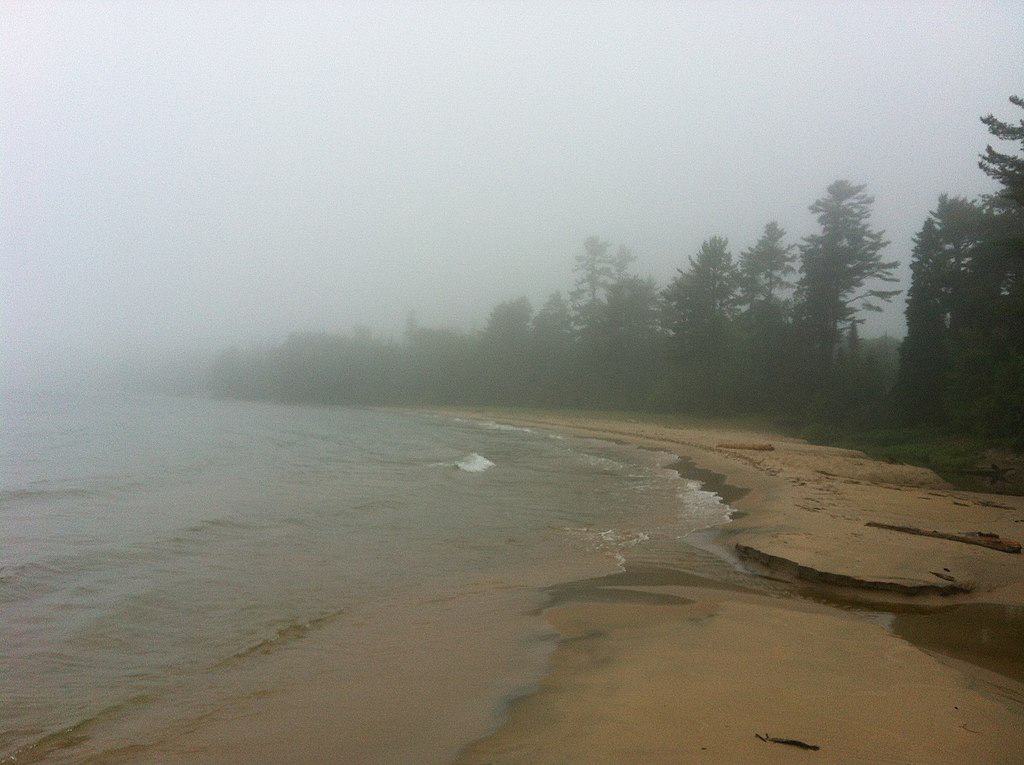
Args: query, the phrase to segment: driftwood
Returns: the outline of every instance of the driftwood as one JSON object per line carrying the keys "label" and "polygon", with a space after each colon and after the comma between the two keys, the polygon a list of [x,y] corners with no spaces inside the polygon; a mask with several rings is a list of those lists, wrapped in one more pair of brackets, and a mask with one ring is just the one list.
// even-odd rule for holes
{"label": "driftwood", "polygon": [[1015,509],[1011,506],[988,500],[980,500],[976,503],[982,506],[1010,510]]}
{"label": "driftwood", "polygon": [[723,443],[717,444],[717,448],[740,450],[765,451],[774,451],[775,448],[773,444],[767,443],[748,443],[727,442]]}
{"label": "driftwood", "polygon": [[907,526],[893,525],[875,522],[867,522],[866,526],[890,530],[915,535],[944,539],[984,547],[1002,552],[1014,554],[1020,554],[1022,550],[1021,544],[1013,540],[1002,538],[997,534],[978,531],[959,534],[923,529]]}
{"label": "driftwood", "polygon": [[821,746],[807,743],[801,740],[775,737],[766,734],[762,735],[755,732],[755,737],[764,742],[788,745],[812,751],[818,751]]}

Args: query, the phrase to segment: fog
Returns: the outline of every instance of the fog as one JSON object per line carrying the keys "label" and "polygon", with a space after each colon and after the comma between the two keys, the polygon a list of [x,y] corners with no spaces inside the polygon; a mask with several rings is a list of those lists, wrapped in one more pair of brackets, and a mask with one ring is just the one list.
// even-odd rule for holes
{"label": "fog", "polygon": [[[768,220],[776,219],[795,241],[814,227],[807,207],[837,177],[865,184],[876,200],[872,222],[892,240],[885,256],[907,263],[913,234],[943,191],[971,196],[993,189],[975,163],[989,138],[978,116],[1004,108],[1008,94],[1024,90],[1024,17],[1018,4],[823,4],[398,4],[374,4],[5,4],[0,12],[2,77],[0,154],[4,375],[8,384],[29,385],[127,361],[208,353],[228,344],[275,343],[294,330],[344,330],[360,324],[397,335],[411,311],[425,324],[480,328],[496,301],[524,294],[535,302],[571,284],[573,257],[590,234],[632,247],[639,271],[664,283],[710,235],[727,236],[734,253],[750,245]],[[903,334],[902,301],[897,300],[864,326],[865,334]]]}

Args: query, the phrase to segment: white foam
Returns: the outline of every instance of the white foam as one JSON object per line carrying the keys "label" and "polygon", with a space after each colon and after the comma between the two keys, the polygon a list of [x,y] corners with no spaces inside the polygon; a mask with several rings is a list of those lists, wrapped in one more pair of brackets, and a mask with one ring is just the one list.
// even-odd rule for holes
{"label": "white foam", "polygon": [[732,508],[723,501],[720,496],[713,492],[704,489],[701,482],[693,479],[688,479],[677,495],[681,501],[680,508],[681,516],[691,523],[696,523],[698,529],[722,525],[730,519]]}
{"label": "white foam", "polygon": [[627,534],[614,529],[610,529],[599,533],[599,537],[605,542],[621,547],[632,547],[645,542],[649,541],[650,537],[646,532],[639,532],[634,535]]}
{"label": "white foam", "polygon": [[472,453],[454,464],[459,469],[468,472],[482,472],[494,466],[496,464],[480,454]]}
{"label": "white foam", "polygon": [[589,466],[604,470],[618,471],[626,466],[622,463],[606,457],[586,453],[582,453],[580,456]]}
{"label": "white foam", "polygon": [[530,428],[511,425],[509,424],[499,423],[492,421],[486,421],[481,423],[482,427],[489,429],[503,431],[511,431],[531,433],[533,432]]}

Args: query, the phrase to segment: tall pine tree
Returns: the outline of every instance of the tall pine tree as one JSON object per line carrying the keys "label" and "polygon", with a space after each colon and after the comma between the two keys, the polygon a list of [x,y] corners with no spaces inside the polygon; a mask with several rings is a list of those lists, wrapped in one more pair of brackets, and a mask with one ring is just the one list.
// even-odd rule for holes
{"label": "tall pine tree", "polygon": [[815,201],[808,209],[815,214],[821,231],[806,237],[800,247],[801,275],[797,288],[798,317],[811,354],[811,373],[816,378],[810,382],[820,385],[827,380],[843,338],[860,319],[858,315],[861,310],[879,311],[881,302],[889,301],[900,292],[872,287],[873,282],[895,282],[896,261],[882,261],[881,252],[888,244],[882,231],[873,229],[870,224],[872,198],[865,193],[865,186],[839,179],[829,186],[825,196]]}
{"label": "tall pine tree", "polygon": [[[1024,156],[1017,156],[1001,152],[988,145],[980,160],[979,165],[984,172],[999,182],[1003,187],[1001,196],[1008,201],[1014,202],[1018,208],[1024,208]],[[982,122],[987,126],[992,136],[1000,140],[1018,142],[1024,151],[1024,118],[1017,124],[1004,122],[990,114],[982,118]],[[1008,99],[1014,105],[1024,109],[1024,98],[1012,96]]]}
{"label": "tall pine tree", "polygon": [[767,223],[760,238],[751,248],[741,253],[739,267],[739,287],[743,305],[753,306],[757,302],[767,303],[779,299],[780,291],[793,286],[789,278],[795,271],[793,264],[795,257],[793,244],[783,245],[785,232],[776,221]]}
{"label": "tall pine tree", "polygon": [[944,397],[949,361],[948,335],[949,331],[949,284],[952,271],[949,254],[944,246],[940,220],[949,199],[943,195],[936,210],[927,218],[920,232],[915,236],[911,266],[912,280],[908,293],[906,311],[907,335],[900,348],[900,366],[896,394],[903,419],[912,424],[940,424],[945,417]]}
{"label": "tall pine tree", "polygon": [[679,389],[675,397],[684,406],[722,411],[729,403],[736,380],[730,380],[735,354],[735,340],[733,323],[738,301],[738,273],[726,238],[715,236],[703,242],[696,256],[689,258],[689,270],[680,271],[663,292],[663,323],[670,334],[676,370],[681,376]]}

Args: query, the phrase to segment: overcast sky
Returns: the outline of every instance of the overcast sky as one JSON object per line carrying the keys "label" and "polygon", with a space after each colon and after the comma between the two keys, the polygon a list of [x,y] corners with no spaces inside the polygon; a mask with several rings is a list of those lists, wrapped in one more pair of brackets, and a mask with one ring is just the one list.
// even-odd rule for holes
{"label": "overcast sky", "polygon": [[[890,256],[907,262],[913,234],[941,192],[977,195],[993,188],[975,163],[988,138],[979,114],[1012,115],[1007,96],[1024,92],[1024,9],[1020,3],[760,4],[736,3],[343,4],[6,3],[0,9],[0,255],[3,265],[3,351],[7,382],[68,370],[74,360],[278,340],[294,329],[346,329],[360,323],[394,333],[413,309],[423,323],[478,327],[495,301],[524,294],[536,302],[571,281],[572,257],[591,233],[634,248],[640,271],[664,281],[712,234],[727,235],[735,253],[749,245],[767,220],[776,218],[796,240],[814,227],[806,208],[836,177],[866,183],[877,199],[875,222],[890,234]],[[875,332],[902,333],[901,304],[868,326]]]}

